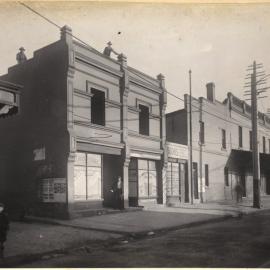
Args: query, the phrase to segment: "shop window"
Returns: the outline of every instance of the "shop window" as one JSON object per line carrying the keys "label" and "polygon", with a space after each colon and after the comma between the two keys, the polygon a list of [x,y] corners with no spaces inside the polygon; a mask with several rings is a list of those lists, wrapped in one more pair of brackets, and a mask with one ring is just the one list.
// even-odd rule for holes
{"label": "shop window", "polygon": [[204,126],[204,122],[200,121],[200,143],[203,144],[205,143],[205,133]]}
{"label": "shop window", "polygon": [[102,199],[102,169],[101,171],[102,164],[101,155],[94,154],[80,153],[76,153],[76,156],[74,170],[74,196],[75,200],[87,200]]}
{"label": "shop window", "polygon": [[226,149],[226,130],[222,129],[222,148],[225,149]]}
{"label": "shop window", "polygon": [[144,160],[138,160],[138,172],[139,192],[139,197],[142,198],[147,198],[156,197],[157,195],[157,176],[156,165],[154,161]]}
{"label": "shop window", "polygon": [[262,137],[263,141],[263,153],[266,153],[266,140],[264,136]]}
{"label": "shop window", "polygon": [[208,164],[205,164],[205,184],[208,188],[209,184],[209,168]]}
{"label": "shop window", "polygon": [[139,115],[139,133],[143,135],[149,135],[149,108],[146,106],[140,104],[139,107],[140,110]]}
{"label": "shop window", "polygon": [[242,128],[240,125],[238,128],[239,143],[239,148],[242,148],[243,146],[242,130]]}
{"label": "shop window", "polygon": [[95,89],[91,89],[91,94],[93,95],[91,98],[91,122],[94,124],[105,126],[105,93],[102,91],[97,90]]}
{"label": "shop window", "polygon": [[225,186],[229,186],[229,171],[227,167],[225,167],[224,170],[224,174]]}
{"label": "shop window", "polygon": [[179,168],[179,163],[173,162],[168,162],[167,173],[167,195],[172,196],[179,196],[180,188],[180,184],[179,186],[180,181]]}
{"label": "shop window", "polygon": [[250,150],[252,150],[253,149],[252,144],[252,131],[249,131],[249,136]]}

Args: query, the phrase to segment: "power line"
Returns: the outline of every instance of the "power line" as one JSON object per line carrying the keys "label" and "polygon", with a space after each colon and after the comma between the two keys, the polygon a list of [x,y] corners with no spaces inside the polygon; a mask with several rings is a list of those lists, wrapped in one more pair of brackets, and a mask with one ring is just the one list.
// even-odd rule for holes
{"label": "power line", "polygon": [[[199,108],[201,107],[198,107],[193,104],[191,104],[192,107],[198,109],[198,112],[201,111],[208,114],[220,119],[223,121],[227,122],[231,124],[234,124],[238,126],[240,125],[237,123],[231,122],[233,121],[228,120],[216,115],[216,114],[211,113],[202,109]],[[185,100],[184,99],[179,97],[172,93],[164,89],[164,93],[165,92],[175,98],[185,103]],[[241,127],[245,127],[249,129],[252,127],[246,126],[241,125],[243,126]],[[145,79],[136,73],[133,73],[136,75],[142,78],[143,79]]]}
{"label": "power line", "polygon": [[[26,4],[22,2],[18,1],[18,3],[34,13],[42,18],[59,29],[61,30],[61,27],[57,24],[51,20],[49,19],[45,16],[35,10]],[[71,33],[70,35],[74,38],[82,43],[88,47],[92,50],[102,55],[99,51],[94,48],[79,38]]]}
{"label": "power line", "polygon": [[[61,27],[57,24],[52,21],[45,16],[35,10],[26,4],[22,2],[19,1],[18,3],[45,20],[56,27],[61,30]],[[82,40],[76,36],[72,34],[71,35],[71,36],[82,43],[88,47],[92,50],[96,52],[101,55],[102,55],[99,51],[95,49],[87,43]],[[223,118],[216,115],[207,111],[203,110],[201,110],[201,111],[220,119],[231,124],[234,124],[238,126],[238,123],[235,123]],[[130,70],[128,71],[130,72],[144,80],[151,84],[153,84],[154,83],[141,76],[137,73],[133,72]],[[167,93],[173,97],[184,102],[184,99],[181,98],[170,92],[166,90],[163,90]],[[190,105],[195,108],[200,110],[201,109],[193,104]],[[242,127],[250,128],[251,127],[245,126]],[[119,121],[121,121],[120,119]]]}

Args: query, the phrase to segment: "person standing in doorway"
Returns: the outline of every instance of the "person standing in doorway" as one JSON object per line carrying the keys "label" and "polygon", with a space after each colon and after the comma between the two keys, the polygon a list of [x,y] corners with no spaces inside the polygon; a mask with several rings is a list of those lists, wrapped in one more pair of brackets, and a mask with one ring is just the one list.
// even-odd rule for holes
{"label": "person standing in doorway", "polygon": [[237,183],[235,187],[235,188],[237,203],[242,202],[243,192],[243,188],[241,184],[239,183]]}
{"label": "person standing in doorway", "polygon": [[122,210],[124,209],[123,192],[123,188],[122,177],[120,176],[118,176],[117,181],[115,184],[114,191],[115,208],[118,209]]}
{"label": "person standing in doorway", "polygon": [[4,205],[0,203],[0,259],[3,260],[4,256],[4,244],[7,238],[7,232],[9,229],[9,220],[6,212],[5,209]]}

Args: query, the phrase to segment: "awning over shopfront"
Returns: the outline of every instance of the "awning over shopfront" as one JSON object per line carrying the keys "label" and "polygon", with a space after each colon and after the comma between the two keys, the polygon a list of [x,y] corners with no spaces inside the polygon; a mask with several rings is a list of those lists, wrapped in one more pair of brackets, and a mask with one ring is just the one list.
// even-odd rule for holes
{"label": "awning over shopfront", "polygon": [[[247,173],[251,173],[253,172],[252,153],[251,151],[237,150],[232,150],[230,155],[226,164],[226,166],[229,170],[231,172],[238,174],[240,174],[244,172]],[[270,154],[262,153],[260,153],[260,163],[261,173],[267,174],[270,173]]]}
{"label": "awning over shopfront", "polygon": [[18,85],[9,82],[3,81],[0,80],[0,118],[9,116],[17,113],[18,112],[19,104],[19,99],[20,91],[22,87]]}

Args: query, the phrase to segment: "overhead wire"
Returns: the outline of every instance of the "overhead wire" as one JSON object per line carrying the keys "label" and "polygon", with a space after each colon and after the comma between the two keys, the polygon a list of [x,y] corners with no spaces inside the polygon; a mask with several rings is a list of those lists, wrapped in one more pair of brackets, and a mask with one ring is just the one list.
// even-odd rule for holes
{"label": "overhead wire", "polygon": [[[35,10],[26,4],[22,2],[18,1],[18,3],[34,13],[42,18],[59,29],[61,30],[61,27],[57,24],[43,15],[39,12]],[[190,105],[200,111],[201,111],[220,119],[231,124],[234,124],[238,126],[239,124],[226,119],[209,112],[201,109],[193,104]],[[96,52],[101,55],[102,55],[100,52],[73,34],[71,34],[71,36],[82,43],[88,47],[92,50]],[[153,82],[143,77],[131,70],[128,71],[130,72],[144,80],[151,84],[153,84]],[[185,102],[184,99],[183,99],[168,91],[164,89],[165,92],[175,98],[182,101],[183,102]],[[251,128],[249,126],[245,126],[241,125],[249,129]]]}

